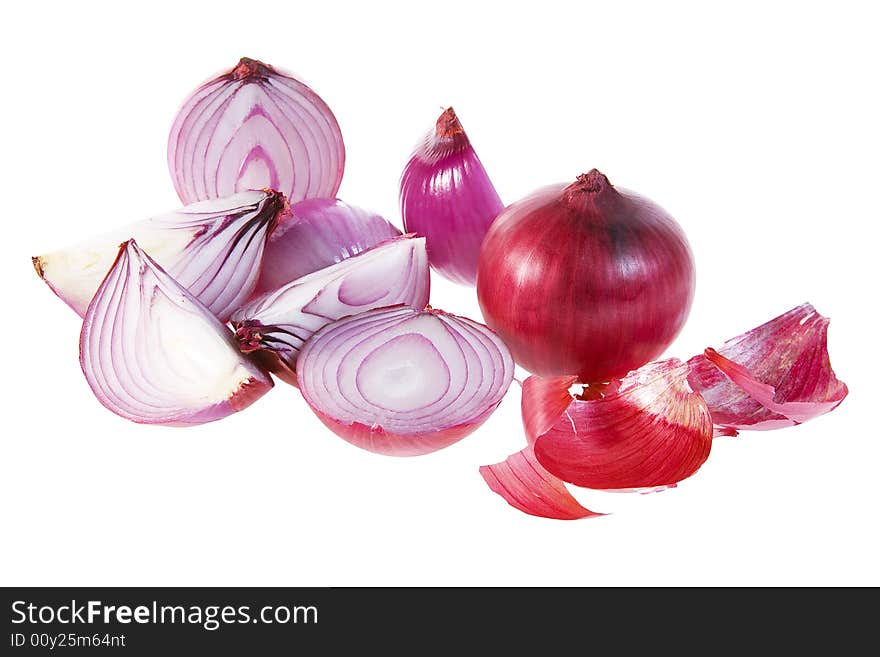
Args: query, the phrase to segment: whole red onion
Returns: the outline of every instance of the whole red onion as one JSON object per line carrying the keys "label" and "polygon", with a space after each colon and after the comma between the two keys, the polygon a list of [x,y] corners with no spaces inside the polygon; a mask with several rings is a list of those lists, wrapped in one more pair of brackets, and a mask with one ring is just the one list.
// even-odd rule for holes
{"label": "whole red onion", "polygon": [[486,323],[502,337],[521,366],[541,376],[572,374],[586,383],[607,381],[621,376],[660,355],[679,332],[689,312],[694,292],[694,265],[689,245],[679,225],[660,206],[627,190],[614,188],[603,174],[594,169],[571,184],[546,187],[506,208],[496,219],[485,238],[478,265],[477,292]]}

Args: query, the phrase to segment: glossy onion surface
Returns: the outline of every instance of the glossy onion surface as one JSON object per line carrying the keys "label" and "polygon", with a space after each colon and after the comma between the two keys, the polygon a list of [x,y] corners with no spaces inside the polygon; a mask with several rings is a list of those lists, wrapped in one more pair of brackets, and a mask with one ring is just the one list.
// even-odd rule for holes
{"label": "glossy onion surface", "polygon": [[546,187],[504,209],[487,234],[480,256],[477,285],[479,301],[487,325],[494,329],[511,349],[517,362],[529,371],[543,376],[576,375],[584,383],[603,382],[619,377],[660,355],[677,335],[689,313],[694,291],[694,264],[686,237],[676,222],[658,205],[629,191],[614,188],[603,174],[594,169],[571,184]]}

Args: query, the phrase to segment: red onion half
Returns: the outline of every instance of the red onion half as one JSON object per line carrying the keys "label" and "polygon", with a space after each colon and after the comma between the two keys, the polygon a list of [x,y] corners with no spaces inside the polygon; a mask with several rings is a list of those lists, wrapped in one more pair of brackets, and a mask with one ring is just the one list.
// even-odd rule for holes
{"label": "red onion half", "polygon": [[424,238],[407,235],[391,239],[369,250],[301,278],[255,299],[233,314],[232,320],[242,351],[253,355],[264,366],[289,383],[297,385],[296,369],[299,352],[305,342],[318,330],[334,320],[375,308],[403,304],[422,309],[428,303],[430,286],[429,270]]}
{"label": "red onion half", "polygon": [[829,319],[819,314],[811,304],[805,303],[756,328],[726,342],[717,351],[711,348],[689,360],[691,371],[688,380],[690,385],[706,399],[714,421],[728,436],[737,429],[766,430],[792,426],[831,411],[839,405],[848,394],[847,386],[834,375],[827,349],[827,335]]}
{"label": "red onion half", "polygon": [[267,238],[286,206],[282,195],[273,190],[243,192],[229,197],[191,204],[176,211],[134,223],[84,243],[32,259],[36,271],[55,293],[81,316],[85,314],[91,300],[118,254],[120,243],[133,238],[172,276],[222,321],[227,321],[232,312],[251,296],[257,283]]}
{"label": "red onion half", "polygon": [[282,191],[292,203],[306,198],[335,196],[343,175],[345,153],[341,134],[335,117],[323,100],[302,82],[259,61],[243,57],[238,65],[230,71],[202,85],[185,101],[172,126],[168,144],[168,164],[178,195],[184,203],[226,196],[242,190],[270,188]]}
{"label": "red onion half", "polygon": [[493,223],[485,239],[479,261],[477,292],[485,321],[508,344],[517,362],[529,371],[543,376],[576,375],[585,383],[602,382],[619,377],[660,355],[676,336],[687,318],[694,292],[694,266],[688,242],[678,224],[656,204],[629,191],[614,188],[603,174],[594,169],[569,185],[555,185],[540,190],[506,208]]}
{"label": "red onion half", "polygon": [[404,307],[374,310],[341,320],[327,326],[308,341],[300,354],[297,365],[301,392],[309,405],[326,426],[346,440],[363,449],[395,456],[421,455],[445,447],[468,435],[487,419],[501,401],[513,378],[513,361],[507,348],[495,334],[477,322],[430,308],[422,311]]}
{"label": "red onion half", "polygon": [[473,285],[476,279],[477,265],[481,244],[490,225],[504,206],[451,106],[438,119],[434,130],[414,152],[403,173],[400,185],[401,211],[405,229],[427,237],[427,246],[431,266],[447,278],[462,284]]}
{"label": "red onion half", "polygon": [[80,362],[87,381],[100,402],[117,415],[139,423],[184,426],[216,420],[247,407],[272,387],[272,379],[240,353],[231,331],[131,240],[121,245],[115,262],[94,297],[86,312],[80,339]]}
{"label": "red onion half", "polygon": [[351,206],[337,199],[308,199],[293,205],[290,210],[280,221],[271,235],[266,246],[263,269],[256,292],[260,294],[274,290],[294,280],[364,251],[383,241],[401,234],[397,228],[379,215],[357,207]]}

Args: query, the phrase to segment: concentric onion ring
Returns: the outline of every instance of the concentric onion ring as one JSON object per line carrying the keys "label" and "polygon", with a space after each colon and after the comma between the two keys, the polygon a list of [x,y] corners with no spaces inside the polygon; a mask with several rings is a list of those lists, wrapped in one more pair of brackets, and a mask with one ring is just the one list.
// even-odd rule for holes
{"label": "concentric onion ring", "polygon": [[116,261],[91,302],[85,316],[80,339],[80,363],[87,380],[98,400],[111,411],[134,422],[175,426],[198,424],[219,419],[248,406],[272,387],[271,379],[239,352],[230,330],[212,315],[210,311],[173,279],[131,240],[121,245]]}
{"label": "concentric onion ring", "polygon": [[429,308],[421,312],[405,306],[370,311],[335,322],[318,332],[300,352],[297,368],[300,388],[309,406],[329,428],[346,440],[364,449],[390,455],[404,456],[424,454],[448,446],[474,431],[497,407],[512,381],[514,365],[509,351],[497,336],[484,326],[469,319]]}
{"label": "concentric onion ring", "polygon": [[249,189],[271,188],[283,192],[292,203],[308,198],[335,196],[342,179],[345,155],[341,132],[334,116],[324,101],[307,86],[298,80],[256,60],[243,58],[234,69],[200,86],[184,103],[171,129],[168,145],[168,164],[178,194],[184,203],[225,196]]}

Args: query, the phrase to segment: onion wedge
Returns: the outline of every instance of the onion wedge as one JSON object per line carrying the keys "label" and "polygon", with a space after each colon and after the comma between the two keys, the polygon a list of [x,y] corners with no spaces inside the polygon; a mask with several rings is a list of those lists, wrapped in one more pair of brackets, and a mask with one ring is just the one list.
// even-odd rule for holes
{"label": "onion wedge", "polygon": [[121,245],[116,259],[87,309],[80,338],[80,363],[89,385],[100,402],[117,415],[138,423],[183,426],[203,423],[219,419],[247,407],[272,387],[272,379],[240,353],[231,331],[192,295],[172,278],[131,239]]}
{"label": "onion wedge", "polygon": [[378,307],[403,304],[422,309],[428,303],[430,282],[425,239],[407,235],[389,240],[369,250],[301,278],[255,299],[233,314],[232,320],[242,352],[253,353],[258,362],[287,382],[297,386],[296,368],[297,358],[304,343],[318,330],[332,321]]}
{"label": "onion wedge", "polygon": [[81,316],[85,316],[86,309],[117,255],[120,243],[132,238],[175,279],[222,321],[227,321],[231,313],[250,297],[257,285],[266,239],[285,208],[284,196],[271,190],[244,192],[225,198],[191,204],[176,211],[127,225],[110,233],[75,246],[33,258],[33,264],[38,274],[56,294]]}
{"label": "onion wedge", "polygon": [[726,342],[717,350],[709,348],[688,362],[691,369],[688,379],[690,385],[706,399],[715,424],[728,430],[769,430],[795,425],[828,412],[837,407],[848,394],[847,386],[834,375],[827,350],[827,335],[829,319],[819,314],[811,304],[805,303],[756,328]]}

